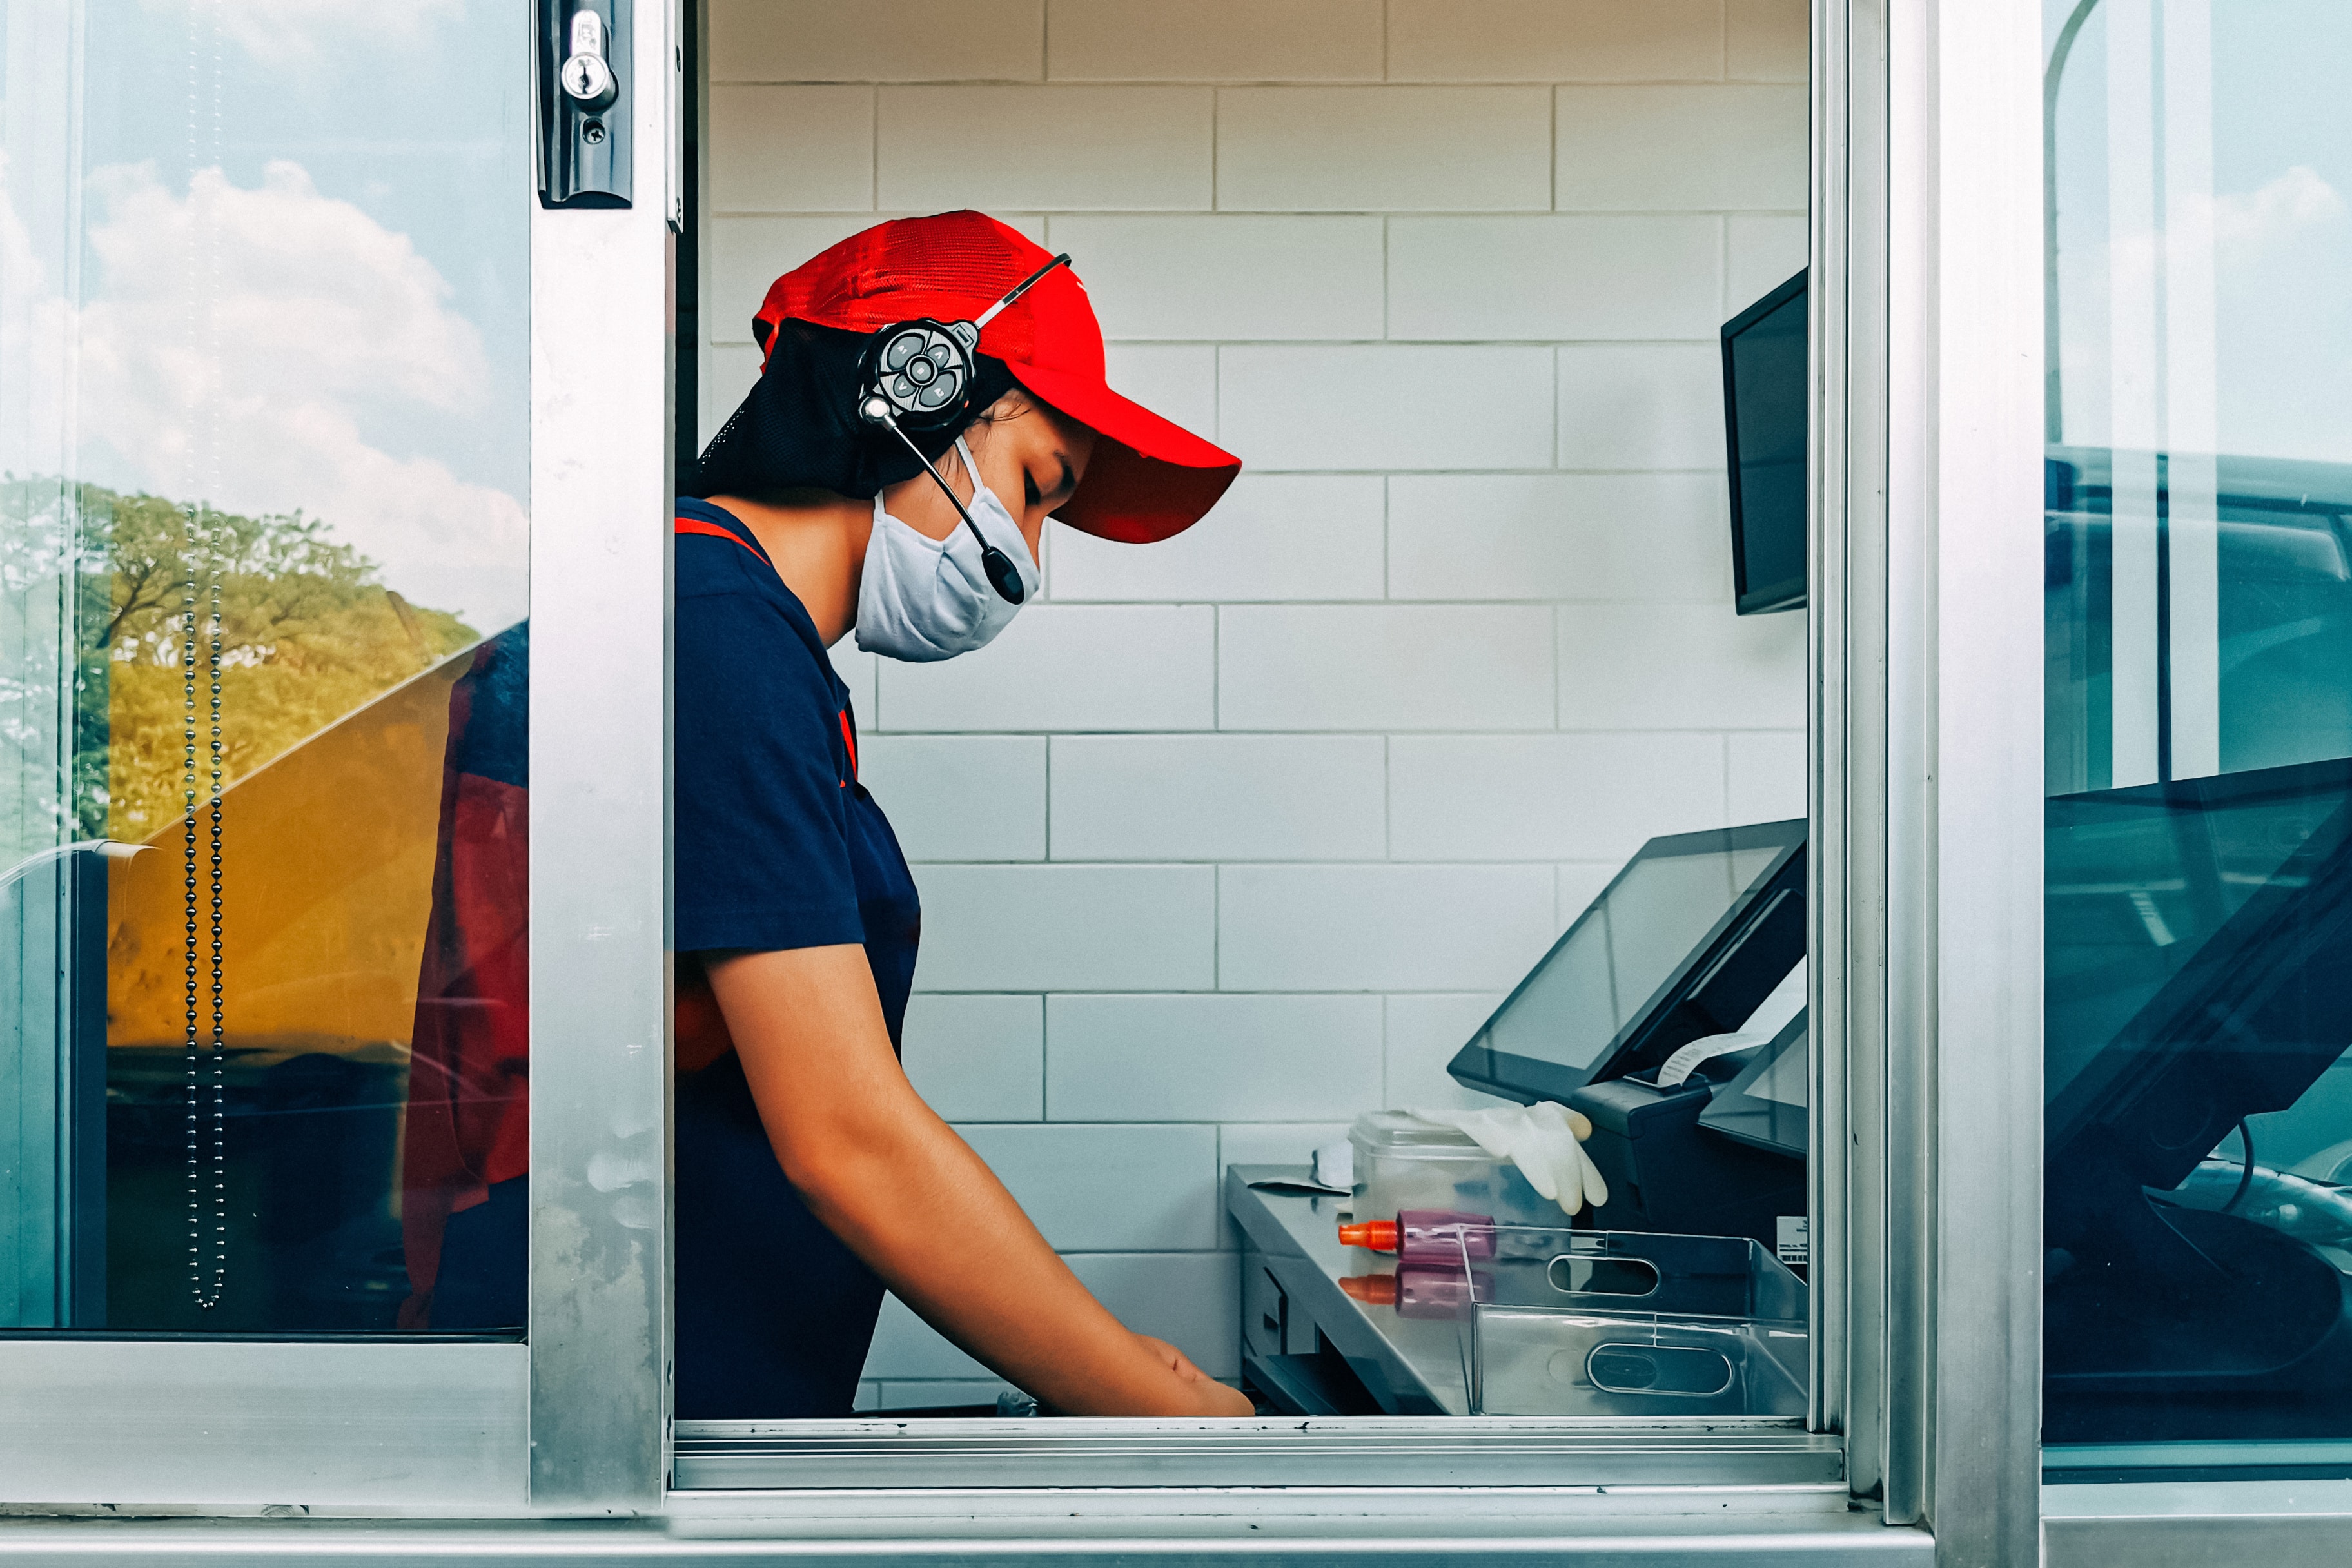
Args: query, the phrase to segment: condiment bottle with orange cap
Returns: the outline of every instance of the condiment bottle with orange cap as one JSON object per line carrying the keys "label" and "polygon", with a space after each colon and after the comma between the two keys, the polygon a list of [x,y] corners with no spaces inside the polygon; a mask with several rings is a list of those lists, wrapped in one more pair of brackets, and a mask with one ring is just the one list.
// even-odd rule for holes
{"label": "condiment bottle with orange cap", "polygon": [[1374,1220],[1340,1224],[1337,1229],[1341,1244],[1397,1255],[1402,1265],[1449,1266],[1458,1270],[1465,1258],[1475,1260],[1494,1258],[1496,1246],[1495,1223],[1491,1216],[1455,1211],[1435,1210],[1403,1210],[1392,1220]]}

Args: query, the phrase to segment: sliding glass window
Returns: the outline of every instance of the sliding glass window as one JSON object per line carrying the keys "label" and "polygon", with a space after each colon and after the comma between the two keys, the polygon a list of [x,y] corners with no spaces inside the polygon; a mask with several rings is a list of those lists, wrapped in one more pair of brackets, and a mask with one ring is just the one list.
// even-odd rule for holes
{"label": "sliding glass window", "polygon": [[515,6],[457,18],[96,0],[6,8],[5,243],[0,294],[0,1328],[287,1335],[522,1331],[524,1212],[509,1194],[527,1159],[525,730],[529,543],[529,153],[515,93],[529,18]]}
{"label": "sliding glass window", "polygon": [[2315,0],[2051,0],[2046,19],[2046,1105],[2045,1468],[2053,1479],[2343,1464],[2352,1448],[2352,149],[2341,127],[2341,82],[2352,61],[2352,13]]}

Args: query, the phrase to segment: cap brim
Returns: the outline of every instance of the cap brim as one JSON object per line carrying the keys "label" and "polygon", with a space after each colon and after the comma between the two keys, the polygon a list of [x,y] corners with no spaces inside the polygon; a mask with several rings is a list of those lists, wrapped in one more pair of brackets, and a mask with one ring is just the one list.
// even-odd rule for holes
{"label": "cap brim", "polygon": [[1076,493],[1053,514],[1066,524],[1099,537],[1125,542],[1154,542],[1183,531],[1211,509],[1240,471],[1242,460],[1114,391],[1098,378],[1020,363],[1007,363],[1014,378],[1054,407],[1094,429],[1100,437]]}

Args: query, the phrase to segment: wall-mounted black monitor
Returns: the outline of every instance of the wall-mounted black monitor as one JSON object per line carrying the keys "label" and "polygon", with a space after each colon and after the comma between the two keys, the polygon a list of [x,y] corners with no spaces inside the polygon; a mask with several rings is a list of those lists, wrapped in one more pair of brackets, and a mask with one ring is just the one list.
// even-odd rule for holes
{"label": "wall-mounted black monitor", "polygon": [[1801,608],[1806,604],[1806,466],[1809,405],[1807,271],[1801,271],[1722,326],[1721,338],[1736,611],[1740,616]]}
{"label": "wall-mounted black monitor", "polygon": [[1736,1030],[1804,954],[1804,847],[1807,823],[1796,820],[1654,837],[1648,841],[1449,1063],[1449,1074],[1467,1087],[1524,1102],[1566,1100],[1585,1084],[1657,1068],[1675,1048],[1702,1036]]}

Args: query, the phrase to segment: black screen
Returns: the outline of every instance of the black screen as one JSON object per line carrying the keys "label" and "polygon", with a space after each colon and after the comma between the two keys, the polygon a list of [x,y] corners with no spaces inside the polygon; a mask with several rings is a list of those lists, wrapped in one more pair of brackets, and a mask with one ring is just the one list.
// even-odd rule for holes
{"label": "black screen", "polygon": [[1808,392],[1806,273],[1801,272],[1725,325],[1723,343],[1736,608],[1742,615],[1803,607],[1806,589],[1806,460]]}
{"label": "black screen", "polygon": [[1754,906],[1804,839],[1803,820],[1654,837],[1633,858],[1455,1057],[1448,1068],[1459,1082],[1510,1098],[1561,1099],[1607,1067],[1613,1050],[1656,1012],[1671,984],[1685,980],[1713,941]]}

